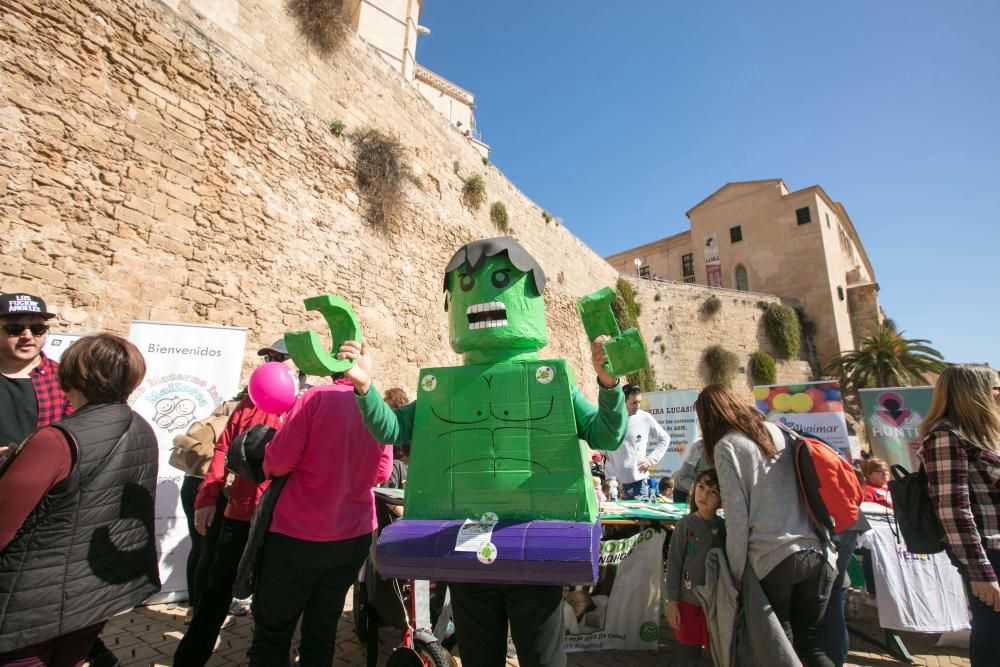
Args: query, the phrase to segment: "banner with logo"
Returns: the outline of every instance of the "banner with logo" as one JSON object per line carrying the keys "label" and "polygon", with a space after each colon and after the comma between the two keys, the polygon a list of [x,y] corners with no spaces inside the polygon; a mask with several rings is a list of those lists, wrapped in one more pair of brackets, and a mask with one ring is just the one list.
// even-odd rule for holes
{"label": "banner with logo", "polygon": [[77,333],[67,333],[51,331],[47,334],[45,346],[43,348],[44,354],[50,359],[57,362],[60,360],[63,353],[72,343],[86,335]]}
{"label": "banner with logo", "polygon": [[185,517],[180,501],[180,489],[184,473],[168,465],[173,438],[186,432],[191,423],[209,416],[222,401],[235,395],[238,391],[246,338],[246,328],[133,321],[128,338],[143,354],[147,367],[145,380],[129,399],[133,409],[150,423],[156,434],[160,450],[156,503],[156,535],[163,586],[159,600],[173,599],[168,594],[186,590],[186,560],[190,545]]}
{"label": "banner with logo", "polygon": [[656,650],[658,646],[661,609],[661,582],[663,575],[662,550],[666,531],[646,528],[637,534],[628,538],[602,540],[600,546],[598,583],[592,587],[570,587],[564,594],[563,612],[566,628],[565,650],[569,652],[616,649],[633,650]]}
{"label": "banner with logo", "polygon": [[753,392],[757,408],[767,416],[768,421],[784,423],[797,430],[817,436],[843,453],[846,457],[851,458],[851,451],[839,382],[827,381],[785,385],[755,386]]}
{"label": "banner with logo", "polygon": [[885,460],[890,466],[897,464],[912,472],[919,469],[920,462],[916,453],[920,445],[919,428],[929,409],[933,392],[932,386],[914,387],[859,390],[860,401],[872,454]]}
{"label": "banner with logo", "polygon": [[716,234],[710,234],[704,238],[704,250],[706,269],[706,284],[711,287],[722,287],[722,282],[721,261],[719,251],[718,240]]}
{"label": "banner with logo", "polygon": [[655,469],[650,471],[650,477],[655,478],[670,476],[679,469],[682,456],[688,445],[699,437],[699,425],[694,406],[699,390],[687,389],[644,393],[642,408],[650,413],[670,436],[670,446],[658,463]]}

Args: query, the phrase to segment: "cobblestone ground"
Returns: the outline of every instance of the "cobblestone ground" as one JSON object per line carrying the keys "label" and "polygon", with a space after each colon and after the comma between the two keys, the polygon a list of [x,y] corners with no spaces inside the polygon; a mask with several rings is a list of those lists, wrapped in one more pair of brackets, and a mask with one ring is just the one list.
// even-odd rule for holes
{"label": "cobblestone ground", "polygon": [[[126,666],[172,666],[171,656],[184,630],[185,608],[157,605],[138,609],[114,619],[108,623],[102,638]],[[649,652],[612,651],[571,654],[568,661],[569,666],[669,666],[674,658],[676,647],[669,630],[663,628],[659,651],[655,655]],[[252,618],[248,617],[234,617],[232,626],[224,629],[209,667],[229,667],[246,664],[246,653],[252,629]],[[969,664],[967,651],[955,648],[934,648],[938,636],[904,633],[903,638],[917,665],[948,667]],[[347,598],[347,606],[338,629],[336,665],[364,665],[366,660],[365,649],[354,634],[350,593]],[[852,649],[848,664],[860,666],[887,666],[900,663],[883,651],[852,637]],[[864,608],[861,620],[853,625],[869,636],[881,638],[874,609]],[[381,633],[379,665],[384,665],[386,659],[399,640],[399,633],[384,628]],[[454,660],[455,666],[461,666],[460,655]],[[712,665],[707,657],[702,664]]]}

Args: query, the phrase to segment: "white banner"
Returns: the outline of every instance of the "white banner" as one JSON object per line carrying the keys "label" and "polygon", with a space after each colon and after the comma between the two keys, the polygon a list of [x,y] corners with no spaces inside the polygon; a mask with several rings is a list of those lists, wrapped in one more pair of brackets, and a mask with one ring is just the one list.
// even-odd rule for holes
{"label": "white banner", "polygon": [[45,344],[43,348],[44,354],[50,359],[57,362],[60,360],[63,353],[72,343],[86,335],[77,333],[66,333],[50,331],[47,335]]}
{"label": "white banner", "polygon": [[657,650],[659,642],[659,624],[662,604],[661,597],[663,570],[662,553],[665,531],[646,528],[636,535],[621,540],[602,540],[600,546],[598,583],[593,587],[577,587],[564,594],[563,612],[567,630],[565,648],[567,652],[616,649],[633,650]]}
{"label": "white banner", "polygon": [[670,476],[679,469],[682,455],[688,445],[699,437],[699,425],[694,405],[699,390],[691,389],[669,391],[644,393],[642,409],[647,410],[667,432],[670,436],[670,444],[668,450],[660,460],[654,470],[650,471],[650,477],[655,478]]}
{"label": "white banner", "polygon": [[168,465],[173,438],[186,432],[191,423],[209,416],[222,401],[235,395],[238,391],[246,338],[246,328],[133,321],[128,339],[140,349],[147,366],[145,380],[129,399],[133,409],[149,421],[156,434],[160,450],[156,500],[156,533],[163,587],[161,595],[186,590],[186,559],[190,547],[185,516],[180,501],[180,488],[184,473]]}

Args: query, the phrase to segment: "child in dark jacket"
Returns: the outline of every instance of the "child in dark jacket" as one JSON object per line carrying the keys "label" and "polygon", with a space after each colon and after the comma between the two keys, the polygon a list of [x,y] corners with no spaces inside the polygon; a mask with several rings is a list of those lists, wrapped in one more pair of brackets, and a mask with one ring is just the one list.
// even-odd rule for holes
{"label": "child in dark jacket", "polygon": [[680,658],[675,664],[681,666],[695,665],[699,663],[703,647],[708,647],[709,638],[706,619],[700,602],[694,592],[694,587],[705,584],[705,561],[708,551],[715,547],[725,548],[724,522],[717,514],[721,501],[718,479],[714,468],[698,473],[691,494],[691,513],[682,518],[676,525],[669,547],[666,572],[667,619],[682,647]]}

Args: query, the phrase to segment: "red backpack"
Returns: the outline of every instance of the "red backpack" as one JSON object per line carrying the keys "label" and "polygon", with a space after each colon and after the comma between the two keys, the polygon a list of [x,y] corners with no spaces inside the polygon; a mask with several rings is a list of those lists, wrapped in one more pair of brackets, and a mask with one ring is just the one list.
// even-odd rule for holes
{"label": "red backpack", "polygon": [[799,487],[817,534],[824,543],[833,544],[835,535],[851,529],[858,517],[860,505],[863,501],[863,489],[851,464],[842,457],[836,449],[815,437],[797,432],[784,424],[778,423],[793,456]]}

